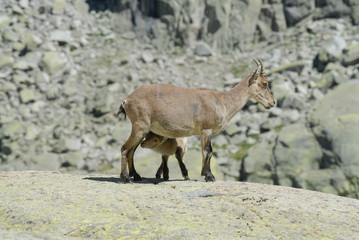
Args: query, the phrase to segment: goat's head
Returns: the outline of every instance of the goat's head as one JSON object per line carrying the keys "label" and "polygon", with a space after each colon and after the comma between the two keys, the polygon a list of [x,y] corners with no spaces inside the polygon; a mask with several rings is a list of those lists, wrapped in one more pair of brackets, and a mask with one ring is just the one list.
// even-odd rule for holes
{"label": "goat's head", "polygon": [[159,145],[163,143],[165,139],[165,138],[156,134],[152,132],[149,132],[145,137],[145,138],[141,143],[141,147],[146,148],[154,148]]}
{"label": "goat's head", "polygon": [[269,109],[275,105],[275,101],[272,95],[269,90],[268,84],[268,80],[265,73],[265,68],[262,61],[261,60],[257,58],[258,59],[253,59],[257,65],[258,66],[256,70],[252,73],[249,78],[249,91],[250,97],[254,99],[261,104],[267,109]]}

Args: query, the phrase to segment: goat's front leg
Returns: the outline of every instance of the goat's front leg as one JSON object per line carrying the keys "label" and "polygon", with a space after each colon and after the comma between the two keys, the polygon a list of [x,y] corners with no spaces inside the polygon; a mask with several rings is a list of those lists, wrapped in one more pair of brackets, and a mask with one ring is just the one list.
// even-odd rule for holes
{"label": "goat's front leg", "polygon": [[167,155],[162,155],[162,162],[156,173],[156,178],[159,179],[160,179],[162,174],[163,174],[163,178],[166,182],[169,178],[169,173],[168,164],[168,160],[169,156]]}
{"label": "goat's front leg", "polygon": [[214,182],[215,180],[215,178],[211,172],[210,166],[210,162],[212,155],[213,150],[212,149],[211,142],[211,138],[212,130],[202,130],[200,138],[201,138],[202,156],[203,160],[202,165],[202,170],[201,175],[204,176],[205,176],[205,181],[210,182],[208,181]]}

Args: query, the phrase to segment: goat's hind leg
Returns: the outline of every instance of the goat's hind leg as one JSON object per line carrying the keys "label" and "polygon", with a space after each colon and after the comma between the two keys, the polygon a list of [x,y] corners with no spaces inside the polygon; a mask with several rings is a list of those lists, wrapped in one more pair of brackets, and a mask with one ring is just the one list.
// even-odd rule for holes
{"label": "goat's hind leg", "polygon": [[204,176],[205,176],[205,181],[210,182],[214,182],[215,180],[215,178],[211,172],[210,166],[210,162],[212,155],[213,149],[212,151],[211,141],[210,137],[211,131],[207,130],[203,130],[201,136],[202,155],[203,159],[202,166],[202,170],[201,175]]}
{"label": "goat's hind leg", "polygon": [[184,152],[182,148],[178,148],[176,151],[175,156],[178,161],[178,163],[180,167],[182,175],[183,176],[185,180],[190,180],[190,178],[188,176],[188,171],[183,161],[183,158]]}
{"label": "goat's hind leg", "polygon": [[[121,175],[120,175],[124,180],[125,183],[131,182],[130,176],[134,176],[134,178],[136,181],[141,179],[140,175],[135,171],[133,161],[134,152],[147,133],[148,132],[148,128],[147,127],[143,127],[142,128],[140,124],[133,124],[130,137],[128,139],[121,149],[122,156],[121,159]],[[130,173],[130,175],[128,174],[127,170],[127,166],[128,166]]]}

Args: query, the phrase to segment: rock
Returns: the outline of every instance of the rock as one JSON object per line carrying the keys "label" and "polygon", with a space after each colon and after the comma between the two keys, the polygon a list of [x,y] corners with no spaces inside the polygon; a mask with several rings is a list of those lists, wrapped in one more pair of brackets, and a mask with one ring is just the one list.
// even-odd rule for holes
{"label": "rock", "polygon": [[44,154],[43,154],[35,156],[32,157],[31,160],[33,162],[32,169],[37,170],[55,170],[59,169],[60,165],[59,155],[52,153],[46,153]]}
{"label": "rock", "polygon": [[334,36],[334,37],[330,39],[325,42],[319,51],[313,62],[313,67],[317,69],[317,70],[321,72],[325,69],[326,65],[330,62],[333,62],[340,59],[342,55],[343,50],[346,48],[346,42],[344,38],[340,36]]}
{"label": "rock", "polygon": [[315,1],[313,0],[307,1],[309,0],[284,0],[283,2],[284,8],[284,12],[286,20],[288,26],[292,26],[308,16],[312,13],[315,7]]}
{"label": "rock", "polygon": [[43,56],[41,63],[41,65],[46,72],[50,74],[54,74],[60,70],[65,66],[66,62],[66,58],[64,54],[59,52],[46,52]]}
{"label": "rock", "polygon": [[[271,171],[273,171],[274,170],[272,164],[272,155],[274,144],[269,144],[265,141],[258,144],[256,144],[249,149],[247,155],[244,159],[243,166],[241,170],[241,174],[243,174],[246,176],[241,176],[241,179],[243,177],[247,178],[252,175],[261,175],[265,172],[268,172],[267,177],[268,175],[270,180],[271,178]],[[273,179],[271,182],[273,183]],[[268,180],[265,181],[268,182]]]}
{"label": "rock", "polygon": [[[281,172],[286,176],[293,181],[291,186],[295,186],[295,180],[297,177],[297,175],[308,170],[314,169],[318,169],[322,156],[322,152],[319,144],[316,140],[315,136],[311,133],[309,129],[302,124],[293,124],[284,127],[280,130],[276,144],[273,152],[274,156],[274,166],[277,172]],[[281,181],[279,176],[279,182]]]}
{"label": "rock", "polygon": [[94,112],[95,116],[102,116],[102,115],[112,111],[112,105],[114,102],[114,100],[113,95],[109,94],[108,89],[105,87],[100,89],[96,92],[95,99],[94,98],[95,102]]}
{"label": "rock", "polygon": [[303,69],[306,63],[303,61],[294,61],[294,62],[283,64],[267,72],[268,75],[278,72],[280,73],[286,71],[292,71],[300,73]]}
{"label": "rock", "polygon": [[359,44],[353,46],[344,54],[343,59],[343,63],[345,66],[354,65],[359,63]]}
{"label": "rock", "polygon": [[41,38],[36,34],[28,32],[25,36],[25,43],[27,50],[31,51],[38,47],[43,42]]}
{"label": "rock", "polygon": [[193,51],[194,51],[194,55],[195,54],[198,56],[211,56],[213,54],[211,48],[208,46],[209,45],[203,42],[197,42]]}
{"label": "rock", "polygon": [[59,139],[55,146],[54,147],[54,151],[57,153],[61,153],[69,151],[77,151],[81,149],[81,143],[80,139],[72,138],[68,138],[62,137],[64,138]]}
{"label": "rock", "polygon": [[351,1],[347,1],[339,0],[340,1],[332,0],[322,0],[315,3],[318,10],[315,15],[316,18],[335,17],[342,17],[350,15],[350,9],[346,4],[345,2],[349,2]]}
{"label": "rock", "polygon": [[26,89],[21,90],[19,94],[20,96],[21,102],[24,103],[28,103],[33,101],[37,98],[35,93],[33,89],[29,88],[24,88]]}
{"label": "rock", "polygon": [[72,41],[74,41],[73,40],[72,36],[71,31],[67,30],[55,30],[50,33],[50,39],[53,41],[57,41],[61,43],[68,43]]}
{"label": "rock", "polygon": [[19,38],[19,36],[14,32],[10,30],[5,30],[2,34],[3,39],[4,41],[13,42],[17,42]]}
{"label": "rock", "polygon": [[359,114],[359,108],[354,106],[359,106],[359,99],[357,98],[357,94],[359,91],[359,81],[355,80],[356,81],[349,81],[340,85],[327,94],[325,96],[322,100],[315,105],[313,113],[311,117],[310,121],[312,125],[320,125],[324,126],[328,121],[331,121],[343,115],[352,114]]}
{"label": "rock", "polygon": [[150,52],[146,51],[142,53],[142,59],[145,63],[149,63],[153,61],[154,60],[153,56]]}
{"label": "rock", "polygon": [[23,130],[21,123],[18,121],[12,121],[12,122],[8,124],[1,127],[1,132],[0,130],[1,135],[5,136],[6,137],[11,137],[16,134],[21,133]]}
{"label": "rock", "polygon": [[52,13],[56,15],[60,15],[64,14],[64,11],[66,6],[66,2],[63,0],[54,0],[52,9]]}
{"label": "rock", "polygon": [[[55,172],[44,172],[28,171],[26,172],[1,172],[0,191],[4,210],[1,216],[2,228],[0,238],[21,239],[45,238],[49,239],[74,238],[89,238],[94,239],[104,237],[114,239],[126,237],[133,238],[145,238],[150,235],[163,236],[167,239],[189,238],[198,239],[208,236],[227,239],[246,238],[254,239],[269,238],[293,239],[298,238],[314,239],[318,238],[351,239],[356,238],[359,225],[358,210],[358,200],[305,190],[261,184],[218,181],[214,183],[208,183],[192,181],[178,181],[156,182],[152,179],[145,179],[142,184],[121,185],[115,184],[122,180],[116,175],[72,175]],[[159,219],[158,214],[167,216]],[[210,213],[212,217],[202,218]],[[62,207],[66,202],[66,208]],[[137,206],[134,210],[133,205]]]}
{"label": "rock", "polygon": [[83,160],[86,156],[86,154],[80,151],[76,151],[74,152],[70,152],[62,154],[61,156],[63,163],[62,165],[67,165],[74,166],[78,169],[82,169],[85,165],[87,163]]}
{"label": "rock", "polygon": [[299,185],[301,188],[319,191],[331,194],[338,194],[338,193],[335,188],[331,185],[332,179],[332,175],[333,177],[335,169],[320,169],[318,170],[311,170],[304,172],[299,176],[297,181]]}

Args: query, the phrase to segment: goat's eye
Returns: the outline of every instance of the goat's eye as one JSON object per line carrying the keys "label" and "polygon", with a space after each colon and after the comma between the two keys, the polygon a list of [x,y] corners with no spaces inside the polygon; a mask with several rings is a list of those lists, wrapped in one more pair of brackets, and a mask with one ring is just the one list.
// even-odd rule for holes
{"label": "goat's eye", "polygon": [[262,83],[263,87],[267,87],[267,83],[263,83],[263,85]]}

